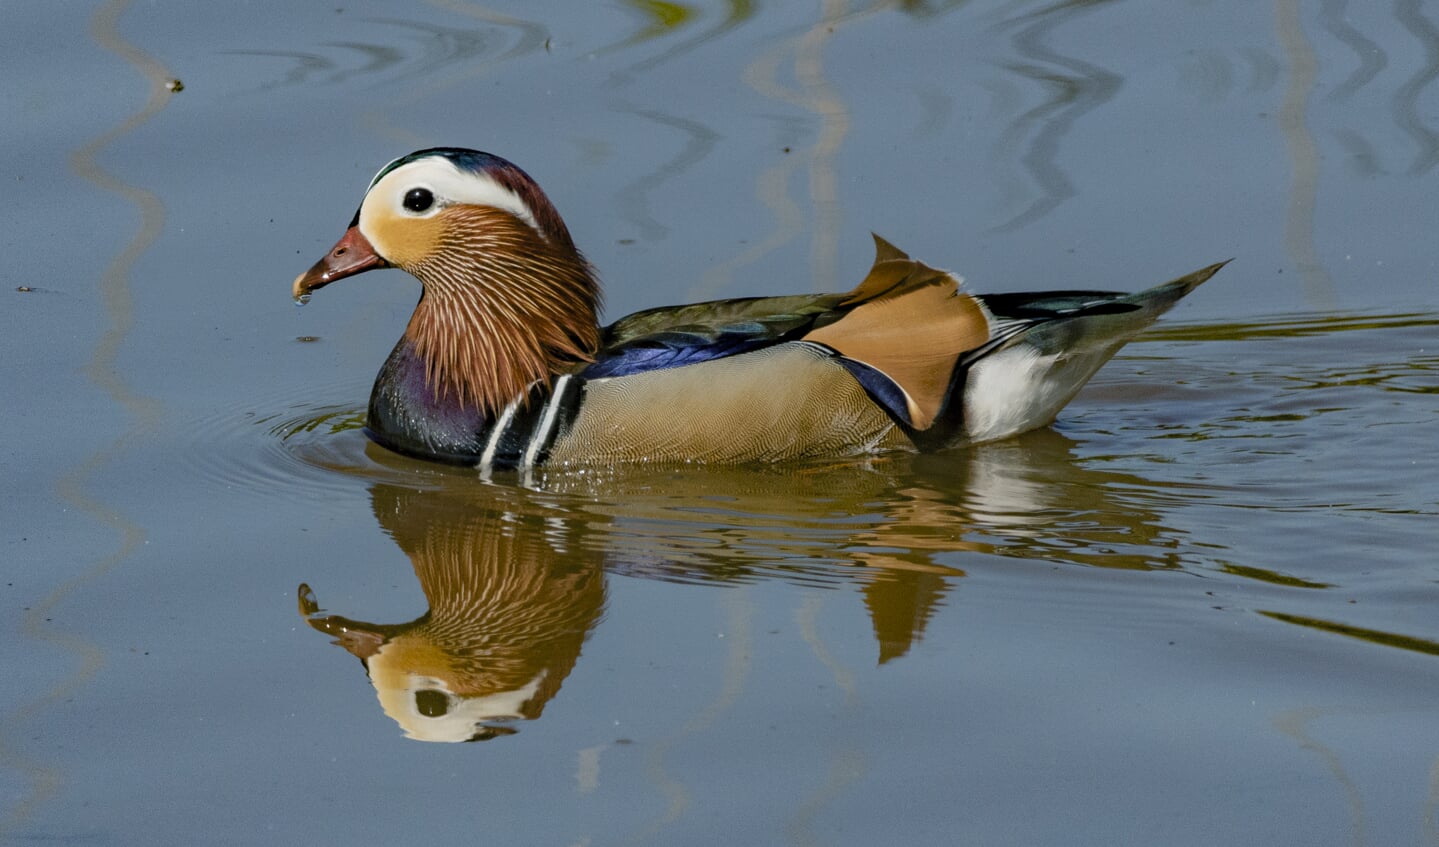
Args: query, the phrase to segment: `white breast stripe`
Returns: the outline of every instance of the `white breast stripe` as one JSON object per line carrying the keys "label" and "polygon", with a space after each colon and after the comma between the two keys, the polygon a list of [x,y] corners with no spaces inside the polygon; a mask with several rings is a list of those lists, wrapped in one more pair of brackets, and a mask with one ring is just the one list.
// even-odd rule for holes
{"label": "white breast stripe", "polygon": [[482,478],[488,480],[492,470],[493,458],[499,443],[506,429],[509,425],[524,394],[508,404],[494,426],[490,437],[478,463]]}
{"label": "white breast stripe", "polygon": [[548,437],[550,431],[554,426],[567,384],[573,377],[569,375],[563,375],[556,380],[542,418],[528,444],[522,461],[521,466],[527,469],[532,467],[542,445]]}

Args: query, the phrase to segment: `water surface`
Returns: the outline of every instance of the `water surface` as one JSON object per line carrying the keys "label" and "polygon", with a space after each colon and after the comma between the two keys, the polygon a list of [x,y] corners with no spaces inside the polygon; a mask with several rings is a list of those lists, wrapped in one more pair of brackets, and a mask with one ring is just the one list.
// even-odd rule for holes
{"label": "water surface", "polygon": [[[552,844],[1439,844],[1439,572],[1433,556],[1439,501],[1439,306],[1433,238],[1439,16],[1423,3],[899,3],[826,2],[688,4],[336,6],[38,5],[9,15],[0,163],[12,211],[3,237],[5,562],[0,588],[0,840],[244,844],[485,840]],[[1051,429],[947,454],[743,469],[649,468],[492,479],[388,456],[359,433],[369,384],[412,307],[418,286],[395,270],[334,286],[297,311],[287,287],[342,232],[372,172],[393,156],[434,144],[476,146],[515,159],[545,186],[606,283],[609,316],[685,299],[847,288],[868,268],[871,229],[983,291],[1143,287],[1232,255],[1234,262],[1101,372]]]}

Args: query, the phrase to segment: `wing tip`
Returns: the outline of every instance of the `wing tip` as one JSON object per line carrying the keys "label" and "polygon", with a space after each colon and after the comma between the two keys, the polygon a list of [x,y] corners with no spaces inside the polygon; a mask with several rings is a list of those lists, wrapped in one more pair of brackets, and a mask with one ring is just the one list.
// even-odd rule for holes
{"label": "wing tip", "polygon": [[870,232],[875,244],[875,263],[899,259],[900,260],[910,259],[911,257],[892,243],[875,232]]}

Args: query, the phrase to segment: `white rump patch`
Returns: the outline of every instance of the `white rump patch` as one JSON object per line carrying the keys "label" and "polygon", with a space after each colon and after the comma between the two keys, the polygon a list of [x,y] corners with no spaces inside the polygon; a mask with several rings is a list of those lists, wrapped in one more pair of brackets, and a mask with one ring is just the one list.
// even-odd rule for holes
{"label": "white rump patch", "polygon": [[967,435],[975,442],[999,439],[1047,425],[1121,345],[1117,344],[1060,355],[1043,354],[1028,344],[1021,341],[980,360],[968,373],[963,401]]}

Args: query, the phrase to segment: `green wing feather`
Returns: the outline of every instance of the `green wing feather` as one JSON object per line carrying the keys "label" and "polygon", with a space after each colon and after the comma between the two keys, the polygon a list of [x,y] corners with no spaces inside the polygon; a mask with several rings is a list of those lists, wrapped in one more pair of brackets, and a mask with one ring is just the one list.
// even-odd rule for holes
{"label": "green wing feather", "polygon": [[717,336],[740,327],[753,327],[756,334],[782,337],[814,324],[818,318],[837,309],[847,294],[819,294],[729,299],[649,309],[626,316],[605,329],[602,343],[607,346],[628,344],[642,338],[672,332],[683,332],[703,336]]}

